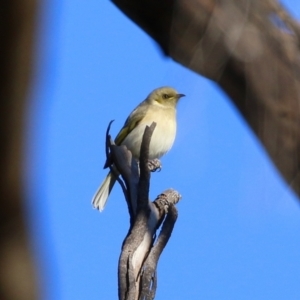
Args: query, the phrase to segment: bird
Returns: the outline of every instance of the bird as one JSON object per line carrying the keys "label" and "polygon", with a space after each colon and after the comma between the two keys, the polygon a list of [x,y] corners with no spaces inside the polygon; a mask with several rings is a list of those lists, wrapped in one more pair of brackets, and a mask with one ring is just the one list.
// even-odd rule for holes
{"label": "bird", "polygon": [[[136,160],[139,160],[141,144],[145,128],[155,122],[156,124],[150,143],[149,150],[149,160],[160,158],[170,150],[175,140],[177,123],[176,120],[176,107],[179,99],[186,95],[177,92],[174,88],[165,86],[155,89],[148,95],[146,99],[139,104],[130,114],[115,139],[115,144],[119,146],[124,144]],[[115,175],[111,172],[109,172],[92,199],[92,204],[94,208],[103,211],[111,191],[116,181]],[[106,161],[104,168],[108,167],[108,162]]]}

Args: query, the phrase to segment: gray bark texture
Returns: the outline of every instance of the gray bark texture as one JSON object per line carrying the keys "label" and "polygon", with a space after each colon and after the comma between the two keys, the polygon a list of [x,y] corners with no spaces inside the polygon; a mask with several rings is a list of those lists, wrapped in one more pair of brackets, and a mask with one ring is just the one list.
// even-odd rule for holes
{"label": "gray bark texture", "polygon": [[[147,300],[154,299],[157,286],[157,274],[156,270],[159,258],[169,239],[172,233],[178,214],[175,204],[180,200],[181,196],[178,192],[172,189],[168,189],[158,196],[153,203],[149,201],[150,171],[154,171],[161,167],[158,160],[148,161],[150,140],[156,125],[154,122],[150,127],[146,127],[141,148],[141,153],[139,163],[139,168],[137,162],[132,156],[130,151],[124,146],[116,146],[109,136],[110,122],[106,135],[106,152],[107,156],[110,160],[110,169],[116,176],[121,175],[122,179],[118,178],[118,182],[120,183],[127,202],[130,219],[130,227],[127,235],[124,240],[119,260],[118,273],[118,290],[119,300]],[[157,232],[161,227],[161,232]]]}

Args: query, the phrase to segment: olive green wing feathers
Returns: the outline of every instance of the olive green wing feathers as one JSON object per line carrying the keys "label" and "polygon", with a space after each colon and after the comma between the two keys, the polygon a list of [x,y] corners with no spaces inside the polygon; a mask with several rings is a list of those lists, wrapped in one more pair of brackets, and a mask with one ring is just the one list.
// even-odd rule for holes
{"label": "olive green wing feathers", "polygon": [[121,145],[124,140],[127,136],[140,122],[144,117],[146,115],[147,109],[148,108],[143,101],[129,116],[125,122],[125,123],[123,127],[120,131],[115,139],[116,146],[117,145]]}
{"label": "olive green wing feathers", "polygon": [[[117,145],[121,145],[124,140],[127,136],[141,121],[145,116],[148,109],[148,105],[147,105],[144,100],[139,106],[135,108],[126,120],[123,127],[122,128],[115,139],[115,144]],[[111,163],[110,158],[107,158],[107,159],[104,165],[104,168],[107,168]]]}

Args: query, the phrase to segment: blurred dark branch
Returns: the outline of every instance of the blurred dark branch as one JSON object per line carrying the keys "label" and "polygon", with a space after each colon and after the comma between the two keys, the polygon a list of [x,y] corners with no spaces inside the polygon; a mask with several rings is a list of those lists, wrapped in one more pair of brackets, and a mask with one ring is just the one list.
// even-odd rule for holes
{"label": "blurred dark branch", "polygon": [[24,193],[22,187],[24,148],[24,142],[26,138],[25,114],[33,68],[33,53],[37,4],[35,0],[11,0],[1,2],[0,19],[0,169],[0,193],[1,197],[0,226],[0,299],[11,300],[30,300],[37,299],[34,269],[28,236],[24,210]]}
{"label": "blurred dark branch", "polygon": [[228,95],[257,135],[280,172],[287,182],[299,196],[300,192],[300,53],[299,48],[300,32],[299,25],[276,0],[223,0],[175,0],[164,1],[152,0],[112,0],[116,5],[154,39],[158,42],[165,54],[192,70],[215,81]]}
{"label": "blurred dark branch", "polygon": [[[110,153],[107,152],[107,156],[110,157],[115,167],[121,175],[126,185],[126,189],[122,188],[126,198],[130,215],[130,229],[123,243],[122,250],[119,260],[118,275],[118,280],[119,300],[153,299],[156,291],[156,269],[159,257],[168,241],[170,237],[177,218],[177,210],[174,205],[178,202],[181,197],[175,190],[168,190],[163,193],[152,203],[149,202],[149,194],[150,172],[148,156],[151,137],[156,125],[154,122],[150,127],[146,127],[141,148],[140,163],[140,171],[135,160],[125,146],[115,146],[107,134],[107,140],[109,144]],[[162,230],[156,241],[156,232],[163,223]],[[157,161],[150,167],[156,168]]]}

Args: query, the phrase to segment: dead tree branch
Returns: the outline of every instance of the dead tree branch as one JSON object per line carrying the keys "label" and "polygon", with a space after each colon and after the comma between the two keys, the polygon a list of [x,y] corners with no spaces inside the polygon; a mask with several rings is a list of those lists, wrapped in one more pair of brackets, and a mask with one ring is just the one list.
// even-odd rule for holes
{"label": "dead tree branch", "polygon": [[181,196],[175,191],[170,189],[158,196],[154,203],[158,207],[160,214],[167,213],[167,215],[163,223],[162,229],[158,237],[156,242],[150,251],[143,265],[143,269],[141,275],[141,285],[140,299],[147,300],[154,299],[155,294],[157,285],[157,273],[156,271],[158,260],[171,235],[176,221],[178,216],[177,208],[173,204],[177,203]]}
{"label": "dead tree branch", "polygon": [[[177,218],[177,210],[174,205],[178,202],[181,197],[178,192],[172,190],[168,190],[163,193],[152,203],[149,202],[149,191],[150,175],[148,155],[151,137],[156,125],[154,122],[150,127],[146,127],[141,147],[140,164],[139,170],[136,160],[132,158],[131,152],[124,146],[115,146],[111,140],[107,132],[107,141],[110,141],[109,149],[112,150],[107,154],[112,160],[114,166],[125,182],[126,188],[122,188],[126,196],[130,218],[130,229],[123,243],[122,250],[119,260],[118,276],[119,286],[119,300],[153,299],[156,291],[156,268],[160,255],[168,241],[170,237]],[[156,232],[162,224],[162,229],[156,241]],[[157,161],[154,165],[149,164],[155,168],[157,165]]]}
{"label": "dead tree branch", "polygon": [[158,42],[165,54],[192,70],[213,80],[226,92],[260,140],[284,178],[299,196],[300,192],[300,51],[299,47],[300,35],[300,26],[276,0],[193,0],[189,1],[181,0],[162,1],[152,0],[112,0],[116,5],[154,39]]}

